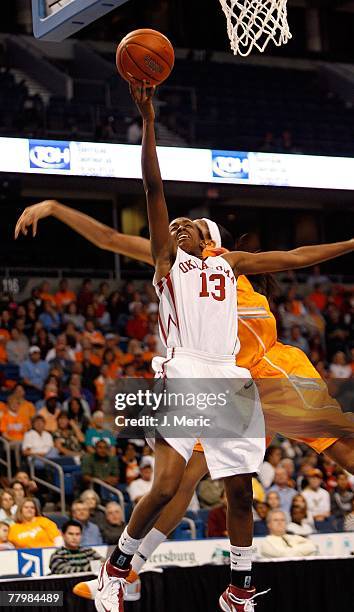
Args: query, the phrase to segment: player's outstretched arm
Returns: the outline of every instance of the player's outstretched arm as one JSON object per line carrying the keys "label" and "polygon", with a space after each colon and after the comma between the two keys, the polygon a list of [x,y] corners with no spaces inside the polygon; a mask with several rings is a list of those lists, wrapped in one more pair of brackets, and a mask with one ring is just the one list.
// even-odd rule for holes
{"label": "player's outstretched arm", "polygon": [[276,272],[284,271],[290,269],[296,269],[308,267],[337,257],[354,251],[354,238],[350,240],[336,243],[312,246],[301,247],[290,251],[275,251],[255,253],[237,252],[232,252],[222,255],[229,263],[234,270],[236,274],[254,274]]}
{"label": "player's outstretched arm", "polygon": [[147,89],[145,83],[134,83],[130,84],[130,91],[143,120],[142,159],[142,174],[147,203],[152,255],[156,266],[157,277],[161,277],[168,273],[171,266],[172,248],[169,227],[169,219],[156,148],[155,127],[155,114],[152,99],[155,88]]}
{"label": "player's outstretched arm", "polygon": [[37,228],[39,220],[52,216],[63,222],[85,238],[100,248],[107,250],[153,265],[151,252],[150,241],[144,238],[137,236],[125,235],[83,213],[62,204],[54,200],[47,200],[26,208],[18,220],[15,229],[15,240],[22,233],[26,236],[31,225],[34,237],[37,232]]}

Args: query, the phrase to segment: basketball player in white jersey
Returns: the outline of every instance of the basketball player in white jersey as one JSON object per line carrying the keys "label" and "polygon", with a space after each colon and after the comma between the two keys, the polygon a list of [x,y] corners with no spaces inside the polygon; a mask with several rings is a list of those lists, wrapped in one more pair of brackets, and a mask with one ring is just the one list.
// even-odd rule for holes
{"label": "basketball player in white jersey", "polygon": [[[156,150],[152,93],[144,87],[134,85],[131,92],[143,119],[142,166],[150,229],[152,253],[155,264],[155,286],[160,297],[161,334],[167,348],[167,359],[157,363],[157,373],[172,378],[218,378],[241,379],[249,376],[248,372],[235,366],[235,356],[238,348],[236,311],[236,275],[272,272],[309,266],[353,250],[354,241],[296,249],[289,252],[250,253],[232,252],[219,257],[201,259],[205,243],[197,227],[190,219],[182,218],[169,222]],[[252,545],[252,495],[251,474],[257,470],[263,458],[264,442],[262,438],[247,438],[247,430],[245,437],[234,439],[221,439],[201,438],[211,477],[224,479],[228,502],[228,531],[231,542],[231,584],[220,598],[220,609],[231,612],[253,612],[256,593],[251,585]],[[138,504],[115,550],[100,572],[98,590],[95,601],[98,612],[121,612],[123,608],[123,589],[133,555],[165,505],[169,502],[177,490],[196,441],[193,437],[176,439],[160,436],[155,439],[155,475],[152,489]],[[255,400],[251,419],[262,423],[263,418],[259,402]],[[237,405],[233,407],[233,418],[237,420],[237,410],[242,407]]]}

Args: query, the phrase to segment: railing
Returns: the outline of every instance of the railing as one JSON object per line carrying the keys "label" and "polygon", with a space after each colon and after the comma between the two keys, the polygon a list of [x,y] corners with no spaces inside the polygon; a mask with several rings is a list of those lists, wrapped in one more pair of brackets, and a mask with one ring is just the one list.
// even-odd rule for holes
{"label": "railing", "polygon": [[[62,467],[53,461],[43,457],[39,455],[32,455],[28,459],[30,474],[31,479],[45,487],[57,493],[59,493],[60,497],[60,508],[62,513],[65,514],[66,510],[65,493],[65,488],[64,471]],[[35,475],[35,461],[41,461],[44,465],[52,468],[58,472],[59,480],[59,487]]]}
{"label": "railing", "polygon": [[188,523],[191,534],[191,538],[192,540],[196,540],[197,538],[197,534],[196,525],[194,521],[191,518],[184,516],[181,521],[183,524],[183,522]]}
{"label": "railing", "polygon": [[5,455],[6,458],[0,457],[0,464],[5,466],[7,473],[7,477],[10,482],[12,479],[11,453],[11,444],[5,438],[1,437],[0,438],[0,442],[3,446],[4,451]]}
{"label": "railing", "polygon": [[125,521],[125,508],[124,497],[121,491],[113,486],[108,484],[102,480],[97,478],[92,478],[91,482],[90,483],[89,488],[93,489],[95,487],[92,485],[96,484],[103,488],[112,493],[117,497],[119,501],[119,505],[121,506],[122,510],[122,516],[124,523]]}

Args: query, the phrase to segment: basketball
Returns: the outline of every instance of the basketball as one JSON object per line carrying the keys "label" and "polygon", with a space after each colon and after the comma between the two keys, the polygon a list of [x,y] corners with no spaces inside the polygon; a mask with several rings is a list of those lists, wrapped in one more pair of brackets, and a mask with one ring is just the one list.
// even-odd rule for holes
{"label": "basketball", "polygon": [[151,29],[140,29],[131,32],[122,39],[117,49],[116,60],[117,68],[120,75],[127,81],[136,80],[141,81],[146,80],[148,86],[158,85],[168,78],[174,66],[174,49],[168,38],[159,32]]}

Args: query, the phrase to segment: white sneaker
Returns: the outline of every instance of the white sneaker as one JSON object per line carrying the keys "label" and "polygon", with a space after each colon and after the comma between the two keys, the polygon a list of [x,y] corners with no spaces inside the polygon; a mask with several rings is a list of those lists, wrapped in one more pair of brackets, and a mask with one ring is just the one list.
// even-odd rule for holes
{"label": "white sneaker", "polygon": [[[85,598],[90,600],[94,600],[96,596],[98,587],[98,578],[91,580],[78,583],[74,586],[72,590],[74,594],[82,598]],[[127,584],[125,586],[124,597],[124,601],[136,601],[140,600],[141,596],[141,581],[139,577],[135,573],[135,579],[132,583],[130,580],[130,576],[128,576]]]}
{"label": "white sneaker", "polygon": [[124,610],[123,596],[126,583],[126,579],[130,572],[130,568],[126,570],[120,570],[112,565],[108,559],[101,569],[98,580],[97,592],[95,598],[95,605],[97,612],[123,612]]}

